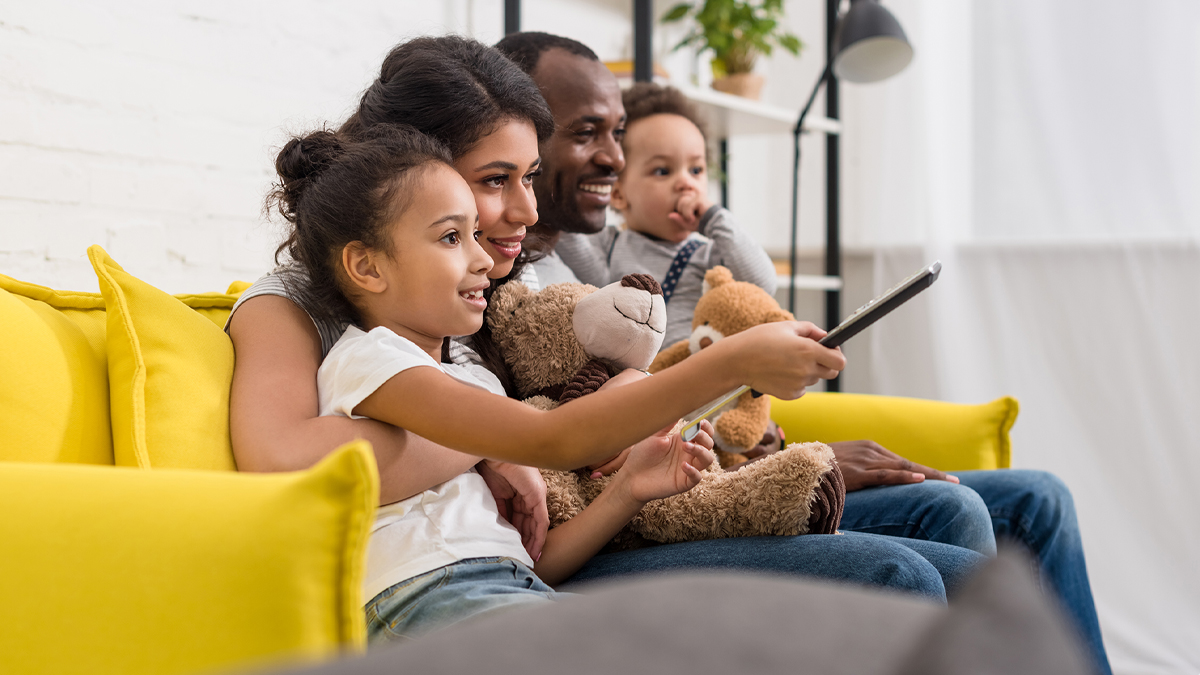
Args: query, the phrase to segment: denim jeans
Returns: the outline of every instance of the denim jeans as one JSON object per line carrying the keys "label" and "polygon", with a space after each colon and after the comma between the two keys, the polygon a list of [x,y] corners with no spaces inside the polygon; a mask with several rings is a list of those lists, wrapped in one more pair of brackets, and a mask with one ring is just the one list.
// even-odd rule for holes
{"label": "denim jeans", "polygon": [[677,571],[716,570],[737,570],[759,573],[796,575],[911,592],[945,603],[947,588],[954,589],[984,557],[970,550],[938,543],[850,532],[838,535],[810,535],[795,537],[748,537],[678,543],[595,556],[567,581],[567,585],[620,576]]}
{"label": "denim jeans", "polygon": [[365,607],[369,644],[403,641],[484,613],[509,608],[547,602],[559,595],[522,563],[505,556],[462,560],[403,581],[376,595]]}
{"label": "denim jeans", "polygon": [[1010,470],[956,472],[961,482],[957,485],[941,481],[927,481],[917,484],[871,488],[847,494],[841,528],[849,530],[940,542],[965,547],[989,555],[994,553],[996,538],[1009,538],[1025,545],[1040,561],[1043,585],[1061,600],[1062,606],[1073,620],[1101,673],[1111,673],[1103,643],[1089,582],[1072,496],[1066,486],[1055,476],[1043,471]]}

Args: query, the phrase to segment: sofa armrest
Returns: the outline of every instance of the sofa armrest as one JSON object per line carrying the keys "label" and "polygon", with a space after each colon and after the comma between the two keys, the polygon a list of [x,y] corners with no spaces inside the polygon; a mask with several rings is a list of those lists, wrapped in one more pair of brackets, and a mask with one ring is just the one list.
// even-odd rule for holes
{"label": "sofa armrest", "polygon": [[0,576],[0,672],[25,674],[78,672],[191,673],[326,657],[366,644],[361,594],[364,553],[378,499],[378,478],[371,448],[364,440],[340,448],[309,471],[264,475],[225,472],[0,462],[0,536],[4,549],[4,574]]}
{"label": "sofa armrest", "polygon": [[812,392],[794,401],[772,400],[771,418],[783,429],[788,442],[871,440],[915,462],[946,471],[1006,468],[1011,465],[1009,433],[1019,411],[1017,399],[1010,397],[1002,397],[988,403],[971,405],[910,398],[856,394]]}

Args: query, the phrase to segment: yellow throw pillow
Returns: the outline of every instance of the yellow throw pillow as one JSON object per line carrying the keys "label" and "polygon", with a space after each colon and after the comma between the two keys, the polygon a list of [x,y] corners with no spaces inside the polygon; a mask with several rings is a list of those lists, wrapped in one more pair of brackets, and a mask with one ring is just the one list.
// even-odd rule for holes
{"label": "yellow throw pillow", "polygon": [[[94,245],[87,249],[107,307],[107,345],[114,455],[116,465],[155,468],[235,469],[229,435],[229,394],[234,362],[232,344],[216,319],[188,306],[231,303],[230,296],[211,294],[184,297],[188,304],[126,273],[101,247]],[[221,308],[207,307],[218,314]]]}
{"label": "yellow throw pillow", "polygon": [[0,537],[4,550],[0,597],[0,672],[27,675],[74,673],[137,675],[224,671],[333,656],[342,649],[361,649],[366,642],[361,592],[364,556],[378,498],[378,478],[370,444],[358,440],[339,449],[309,471],[261,474],[14,463],[0,463]]}
{"label": "yellow throw pillow", "polygon": [[945,471],[1006,468],[1011,465],[1009,433],[1019,411],[1018,401],[1011,397],[1002,397],[986,404],[970,405],[910,398],[854,394],[813,392],[793,401],[772,400],[772,417],[783,429],[788,442],[872,440],[910,460]]}
{"label": "yellow throw pillow", "polygon": [[58,291],[0,275],[0,460],[102,464],[113,464],[113,449],[109,415],[109,393],[105,339],[105,302],[99,294]]}

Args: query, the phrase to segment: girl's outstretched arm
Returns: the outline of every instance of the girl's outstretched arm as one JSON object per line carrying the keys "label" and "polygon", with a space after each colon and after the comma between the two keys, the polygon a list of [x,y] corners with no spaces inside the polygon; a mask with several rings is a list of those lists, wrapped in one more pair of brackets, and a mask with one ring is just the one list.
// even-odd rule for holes
{"label": "girl's outstretched arm", "polygon": [[585,396],[548,413],[462,383],[433,367],[413,367],[396,375],[356,406],[354,413],[393,424],[448,447],[489,458],[552,469],[573,469],[602,461],[673,423],[690,411],[743,384],[784,399],[796,398],[820,379],[834,377],[846,364],[840,351],[826,348],[816,342],[825,332],[807,322],[777,322],[757,326],[717,342],[679,364],[643,381]]}
{"label": "girl's outstretched arm", "polygon": [[670,434],[668,428],[633,446],[625,464],[601,494],[578,515],[548,533],[542,556],[536,560],[534,572],[549,585],[556,585],[570,577],[598,552],[650,501],[687,491],[701,481],[700,471],[716,460],[712,452],[712,426],[705,420],[701,425],[701,432],[690,442],[683,441],[679,434]]}
{"label": "girl's outstretched arm", "polygon": [[479,462],[480,458],[443,447],[400,428],[373,420],[334,416],[318,417],[317,371],[321,361],[321,341],[312,320],[295,303],[283,297],[266,295],[247,300],[236,312],[229,326],[236,357],[231,393],[231,438],[238,470],[259,472],[300,470],[311,466],[340,445],[360,437],[372,442],[381,476],[381,504],[396,502],[457,476]]}

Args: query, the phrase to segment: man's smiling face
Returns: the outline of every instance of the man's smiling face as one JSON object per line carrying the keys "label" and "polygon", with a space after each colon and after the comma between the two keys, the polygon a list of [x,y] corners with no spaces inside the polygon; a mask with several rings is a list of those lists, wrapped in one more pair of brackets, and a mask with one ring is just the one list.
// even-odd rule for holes
{"label": "man's smiling face", "polygon": [[625,112],[616,78],[602,63],[555,48],[542,53],[532,74],[553,114],[556,125],[555,134],[542,145],[543,174],[534,182],[541,224],[555,231],[594,233],[604,228],[613,183],[625,164],[620,143],[624,134]]}

